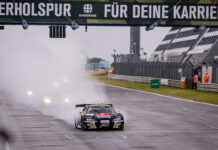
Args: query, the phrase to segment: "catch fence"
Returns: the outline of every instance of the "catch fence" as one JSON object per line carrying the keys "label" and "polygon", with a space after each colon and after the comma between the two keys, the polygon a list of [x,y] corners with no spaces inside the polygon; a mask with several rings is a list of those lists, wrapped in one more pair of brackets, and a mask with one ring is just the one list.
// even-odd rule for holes
{"label": "catch fence", "polygon": [[212,83],[217,83],[218,85],[218,64],[214,64],[216,63],[212,64],[213,70],[213,72],[212,75],[213,73],[212,78]]}
{"label": "catch fence", "polygon": [[124,75],[137,76],[143,76],[159,78],[171,79],[176,80],[180,80],[182,76],[185,77],[187,78],[185,79],[192,79],[193,71],[193,67],[191,64],[183,63],[165,62],[167,63],[159,62],[150,62],[141,61],[137,62],[115,62],[114,65],[114,74]]}

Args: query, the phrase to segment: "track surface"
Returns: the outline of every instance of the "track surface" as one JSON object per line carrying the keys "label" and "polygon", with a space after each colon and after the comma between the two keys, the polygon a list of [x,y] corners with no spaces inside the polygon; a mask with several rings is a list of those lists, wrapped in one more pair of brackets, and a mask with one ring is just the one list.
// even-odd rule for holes
{"label": "track surface", "polygon": [[102,85],[98,85],[98,88],[104,88],[112,103],[122,110],[125,114],[127,119],[125,129],[122,131],[100,130],[102,131],[84,131],[76,129],[70,124],[62,120],[58,120],[51,117],[42,115],[41,113],[29,107],[11,101],[7,102],[9,119],[13,125],[12,133],[15,139],[14,143],[10,145],[10,150],[93,150],[166,150],[218,150],[218,107],[202,104],[189,102],[161,96],[109,86]]}

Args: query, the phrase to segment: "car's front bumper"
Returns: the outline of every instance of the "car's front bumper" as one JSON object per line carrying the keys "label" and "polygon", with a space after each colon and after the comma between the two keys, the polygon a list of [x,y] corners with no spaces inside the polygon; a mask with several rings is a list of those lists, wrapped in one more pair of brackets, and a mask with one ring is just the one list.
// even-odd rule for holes
{"label": "car's front bumper", "polygon": [[83,121],[82,127],[85,129],[96,129],[105,128],[109,128],[118,129],[122,127],[123,129],[124,125],[124,121],[122,120],[118,121],[110,121],[110,122],[106,124],[104,123],[100,123],[100,121]]}

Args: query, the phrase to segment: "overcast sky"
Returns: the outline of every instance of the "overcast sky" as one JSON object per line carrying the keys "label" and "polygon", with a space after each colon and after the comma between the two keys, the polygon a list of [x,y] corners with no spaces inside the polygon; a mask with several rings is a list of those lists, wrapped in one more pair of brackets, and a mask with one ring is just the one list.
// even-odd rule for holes
{"label": "overcast sky", "polygon": [[[0,37],[1,49],[7,50],[8,49],[33,49],[41,51],[42,49],[49,48],[58,49],[60,52],[64,49],[70,49],[79,51],[89,57],[100,57],[104,59],[112,61],[111,53],[112,54],[114,49],[116,49],[118,54],[125,53],[129,53],[130,29],[129,27],[88,27],[88,32],[85,32],[84,26],[82,26],[78,29],[74,31],[69,27],[67,29],[67,38],[63,39],[49,39],[49,30],[47,26],[29,26],[28,30],[23,30],[22,26],[5,26],[5,30],[0,30]],[[141,27],[141,48],[145,48],[144,49],[146,53],[151,54],[163,38],[170,28],[164,27],[155,28],[155,30],[148,32],[144,30],[144,27]]]}

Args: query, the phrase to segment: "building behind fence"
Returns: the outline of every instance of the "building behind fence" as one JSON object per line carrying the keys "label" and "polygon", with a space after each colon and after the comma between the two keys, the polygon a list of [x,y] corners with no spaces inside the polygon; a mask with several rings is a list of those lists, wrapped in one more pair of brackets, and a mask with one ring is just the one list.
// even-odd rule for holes
{"label": "building behind fence", "polygon": [[108,61],[101,61],[99,62],[91,62],[87,64],[86,65],[86,70],[94,70],[105,69],[106,70],[110,68],[110,62]]}

